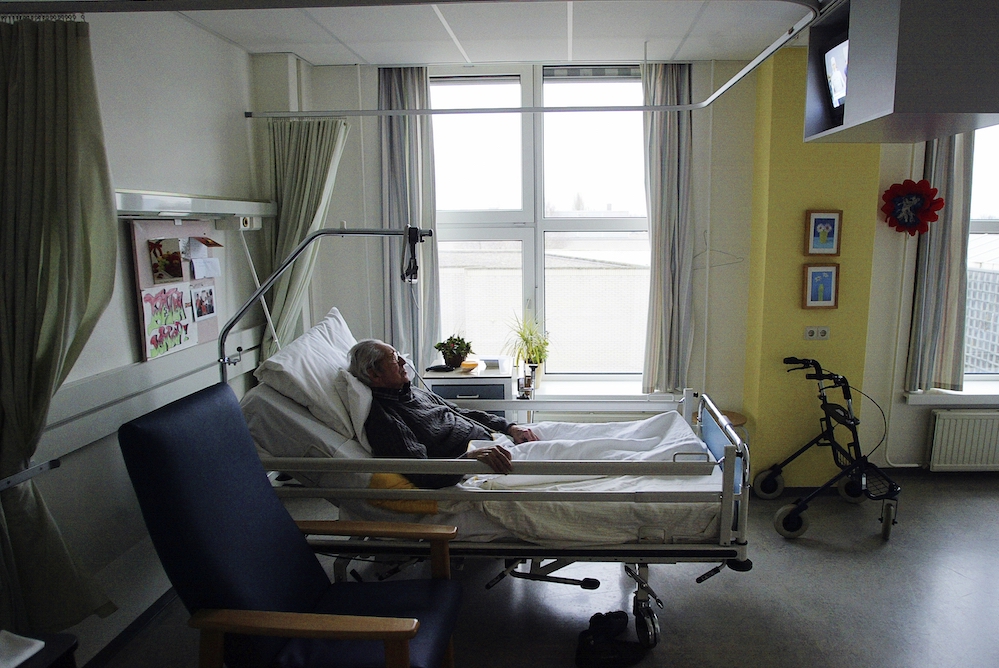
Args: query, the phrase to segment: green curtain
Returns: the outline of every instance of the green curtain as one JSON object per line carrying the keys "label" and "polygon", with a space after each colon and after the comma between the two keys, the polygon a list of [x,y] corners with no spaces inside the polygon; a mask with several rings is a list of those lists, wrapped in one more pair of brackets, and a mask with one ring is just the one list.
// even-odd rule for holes
{"label": "green curtain", "polygon": [[[27,469],[46,422],[50,401],[74,364],[112,294],[117,249],[115,204],[105,152],[86,23],[69,21],[0,21],[0,276],[0,479]],[[0,627],[24,633],[57,630],[71,626],[94,612],[106,614],[114,608],[78,569],[36,487],[29,480],[0,494]]]}
{"label": "green curtain", "polygon": [[[337,171],[349,130],[348,124],[341,119],[272,119],[269,124],[273,164],[275,196],[277,204],[276,237],[272,251],[272,265],[275,269],[309,234],[322,228],[327,216]],[[308,291],[319,245],[314,242],[276,283],[271,294],[270,308],[278,339],[277,346],[268,331],[265,335],[264,348],[266,357],[280,350],[280,343],[287,343],[295,338],[299,330],[301,310]]]}

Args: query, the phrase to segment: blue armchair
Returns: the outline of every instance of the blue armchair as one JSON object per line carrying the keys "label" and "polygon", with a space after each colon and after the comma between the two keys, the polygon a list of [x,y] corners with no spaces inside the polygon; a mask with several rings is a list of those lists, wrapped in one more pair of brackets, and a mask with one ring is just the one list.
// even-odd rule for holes
{"label": "blue armchair", "polygon": [[[361,668],[380,666],[433,668],[452,665],[450,638],[456,622],[461,595],[460,584],[449,579],[448,542],[457,534],[454,527],[386,523],[314,522],[299,528],[271,488],[232,390],[221,382],[122,425],[117,436],[150,535],[167,575],[192,617],[190,624],[201,630],[200,666],[235,668],[263,666]],[[433,579],[331,583],[302,531],[332,535],[419,538],[431,541]]]}

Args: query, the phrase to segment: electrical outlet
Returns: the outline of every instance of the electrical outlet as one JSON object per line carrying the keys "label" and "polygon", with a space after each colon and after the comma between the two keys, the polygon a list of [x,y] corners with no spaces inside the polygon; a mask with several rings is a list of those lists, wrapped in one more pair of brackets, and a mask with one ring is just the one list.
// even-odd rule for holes
{"label": "electrical outlet", "polygon": [[806,340],[829,340],[830,327],[826,326],[806,326],[804,329],[803,338]]}

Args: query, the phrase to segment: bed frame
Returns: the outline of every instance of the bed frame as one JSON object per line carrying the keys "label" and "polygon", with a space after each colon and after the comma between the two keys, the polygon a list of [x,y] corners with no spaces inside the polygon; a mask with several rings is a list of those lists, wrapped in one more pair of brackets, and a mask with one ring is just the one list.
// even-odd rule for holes
{"label": "bed frame", "polygon": [[[722,482],[719,491],[615,492],[566,491],[425,489],[393,490],[363,488],[277,487],[279,497],[343,499],[575,501],[598,502],[655,503],[695,502],[719,504],[719,531],[715,543],[636,543],[594,546],[551,547],[513,540],[484,542],[456,540],[451,543],[451,555],[460,558],[488,558],[504,560],[503,569],[486,585],[489,589],[508,577],[576,585],[588,590],[599,587],[598,580],[557,577],[553,573],[575,562],[610,562],[623,564],[626,574],[637,583],[633,603],[639,641],[651,648],[660,640],[659,624],[651,602],[662,608],[664,603],[648,583],[648,565],[698,562],[718,564],[696,580],[701,583],[726,568],[742,572],[753,568],[748,555],[747,525],[750,471],[749,450],[730,423],[707,396],[687,391],[682,401],[509,401],[469,400],[456,402],[465,407],[489,410],[518,410],[570,412],[660,412],[679,408],[719,462],[695,461],[650,462],[602,461],[517,461],[518,475],[708,475],[717,467],[722,468]],[[306,472],[484,473],[490,469],[476,460],[348,459],[261,457],[265,468],[291,473]],[[335,576],[346,579],[351,560],[389,559],[405,564],[429,558],[428,548],[418,543],[313,537],[309,539],[316,551],[336,557]],[[392,563],[383,577],[402,568],[399,563]]]}

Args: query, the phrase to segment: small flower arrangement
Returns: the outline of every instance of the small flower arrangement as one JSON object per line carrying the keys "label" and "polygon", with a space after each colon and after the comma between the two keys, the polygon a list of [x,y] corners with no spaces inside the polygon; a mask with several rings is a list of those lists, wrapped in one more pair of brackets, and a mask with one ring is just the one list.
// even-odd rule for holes
{"label": "small flower arrangement", "polygon": [[441,353],[445,364],[453,369],[459,368],[468,354],[472,352],[471,344],[461,337],[456,335],[453,335],[443,341],[435,344],[433,347]]}

